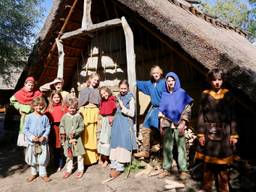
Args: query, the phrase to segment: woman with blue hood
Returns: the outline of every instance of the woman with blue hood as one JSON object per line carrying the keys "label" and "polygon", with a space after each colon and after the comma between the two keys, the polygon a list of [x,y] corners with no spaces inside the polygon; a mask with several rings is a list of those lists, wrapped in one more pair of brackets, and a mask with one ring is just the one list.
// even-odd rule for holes
{"label": "woman with blue hood", "polygon": [[163,145],[163,172],[158,176],[161,178],[170,175],[170,169],[172,168],[173,156],[173,146],[175,141],[177,146],[178,158],[178,166],[180,170],[180,179],[186,179],[188,176],[187,172],[188,172],[187,166],[186,151],[186,143],[184,134],[186,126],[190,119],[191,113],[191,107],[193,100],[184,89],[181,88],[180,81],[177,75],[173,72],[169,72],[165,78],[167,91],[162,94],[161,100],[159,108],[160,127],[160,131],[163,136],[164,134]]}

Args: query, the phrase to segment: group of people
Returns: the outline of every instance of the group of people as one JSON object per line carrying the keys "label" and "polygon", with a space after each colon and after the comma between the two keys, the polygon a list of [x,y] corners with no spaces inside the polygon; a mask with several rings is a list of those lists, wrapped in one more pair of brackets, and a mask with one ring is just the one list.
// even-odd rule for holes
{"label": "group of people", "polygon": [[[191,118],[191,112],[193,100],[185,90],[181,88],[181,84],[177,74],[169,71],[163,79],[163,70],[158,66],[152,66],[150,73],[151,80],[136,82],[137,88],[145,94],[150,96],[151,104],[141,129],[142,139],[142,146],[138,149],[136,139],[136,129],[134,124],[136,105],[135,97],[129,90],[128,80],[121,80],[119,84],[119,92],[117,96],[113,96],[111,90],[104,86],[99,88],[100,78],[97,73],[90,75],[87,86],[81,89],[78,99],[62,91],[63,79],[58,79],[41,87],[42,92],[53,89],[47,103],[40,91],[34,90],[35,81],[33,77],[28,77],[24,83],[24,87],[13,95],[10,100],[12,105],[20,112],[21,116],[19,135],[17,145],[26,147],[25,161],[31,166],[31,175],[26,181],[32,182],[38,175],[46,182],[50,181],[45,168],[50,160],[48,142],[59,172],[63,168],[66,162],[63,178],[67,178],[72,174],[73,164],[73,157],[77,157],[78,170],[74,177],[81,178],[84,173],[84,165],[88,166],[98,162],[102,167],[106,167],[110,162],[110,177],[115,178],[123,172],[126,164],[132,161],[132,153],[136,151],[133,155],[137,158],[150,158],[150,139],[153,130],[159,132],[161,136],[163,160],[162,165],[162,171],[158,177],[162,178],[169,175],[173,164],[173,146],[177,147],[177,161],[181,180],[187,179],[189,175],[186,148],[185,130]],[[204,173],[202,190],[211,191],[213,180],[218,177],[218,191],[229,191],[229,178],[227,170],[228,166],[233,160],[233,150],[238,138],[233,107],[234,100],[230,91],[222,88],[223,80],[223,72],[218,69],[214,69],[209,72],[208,76],[212,89],[203,91],[200,102],[198,124],[196,128],[199,142],[195,157],[204,161]]]}

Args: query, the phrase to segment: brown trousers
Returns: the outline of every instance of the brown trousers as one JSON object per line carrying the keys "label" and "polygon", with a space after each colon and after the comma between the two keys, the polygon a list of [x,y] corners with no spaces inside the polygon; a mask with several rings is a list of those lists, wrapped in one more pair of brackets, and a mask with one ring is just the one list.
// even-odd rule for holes
{"label": "brown trousers", "polygon": [[211,192],[212,190],[212,185],[214,180],[215,180],[217,192],[229,192],[229,174],[226,165],[210,164],[206,163],[204,169],[203,181],[203,185],[202,189],[208,192]]}

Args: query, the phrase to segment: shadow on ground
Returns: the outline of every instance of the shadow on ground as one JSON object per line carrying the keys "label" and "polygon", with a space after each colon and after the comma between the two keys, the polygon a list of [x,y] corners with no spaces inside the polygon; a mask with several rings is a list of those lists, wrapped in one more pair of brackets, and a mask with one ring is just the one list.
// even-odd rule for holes
{"label": "shadow on ground", "polygon": [[25,172],[28,167],[25,162],[24,159],[24,148],[13,147],[13,146],[11,147],[7,147],[4,149],[0,149],[0,177],[7,177],[16,173],[21,173]]}

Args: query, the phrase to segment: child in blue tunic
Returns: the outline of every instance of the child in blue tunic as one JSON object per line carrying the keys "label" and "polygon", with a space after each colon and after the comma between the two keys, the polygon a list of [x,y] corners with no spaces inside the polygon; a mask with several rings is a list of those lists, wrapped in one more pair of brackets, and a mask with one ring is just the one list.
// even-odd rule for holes
{"label": "child in blue tunic", "polygon": [[151,75],[151,80],[145,81],[137,81],[137,86],[139,91],[143,92],[145,94],[150,96],[151,102],[151,106],[146,116],[143,124],[143,128],[141,128],[142,140],[142,147],[140,152],[134,154],[135,157],[142,158],[140,157],[148,158],[149,156],[150,144],[150,140],[151,128],[155,128],[155,129],[159,130],[158,110],[162,94],[166,89],[165,85],[165,81],[162,77],[163,73],[162,69],[158,66],[154,66],[151,68],[150,77]]}
{"label": "child in blue tunic", "polygon": [[29,114],[26,118],[24,128],[24,133],[28,141],[28,147],[26,148],[26,152],[25,159],[26,163],[31,166],[31,175],[28,179],[27,177],[27,182],[30,182],[37,178],[37,172],[39,172],[39,176],[41,177],[43,181],[48,182],[50,181],[49,177],[47,176],[46,167],[49,161],[50,154],[49,153],[48,140],[48,136],[50,132],[50,124],[47,116],[43,114],[43,110],[45,109],[46,105],[45,99],[42,97],[38,97],[32,100],[32,107],[34,111],[33,113]]}
{"label": "child in blue tunic", "polygon": [[166,83],[167,91],[162,94],[161,100],[159,108],[160,128],[160,132],[164,135],[163,148],[163,171],[159,177],[161,178],[169,175],[169,172],[172,167],[173,155],[173,149],[174,143],[176,143],[178,155],[178,163],[181,174],[180,175],[180,179],[186,179],[188,176],[187,171],[188,171],[187,167],[186,148],[185,135],[184,137],[185,128],[190,119],[191,111],[191,106],[193,99],[189,96],[185,90],[181,88],[180,82],[178,76],[173,72],[169,72],[166,76]]}
{"label": "child in blue tunic", "polygon": [[110,154],[111,166],[110,164],[111,170],[111,177],[114,178],[120,175],[124,170],[124,164],[131,162],[131,155],[133,150],[137,149],[135,132],[134,125],[135,105],[135,101],[134,97],[132,93],[128,91],[129,89],[129,85],[127,80],[122,80],[119,84],[120,93],[117,98],[119,104],[114,118],[112,127],[111,132],[111,147]]}

